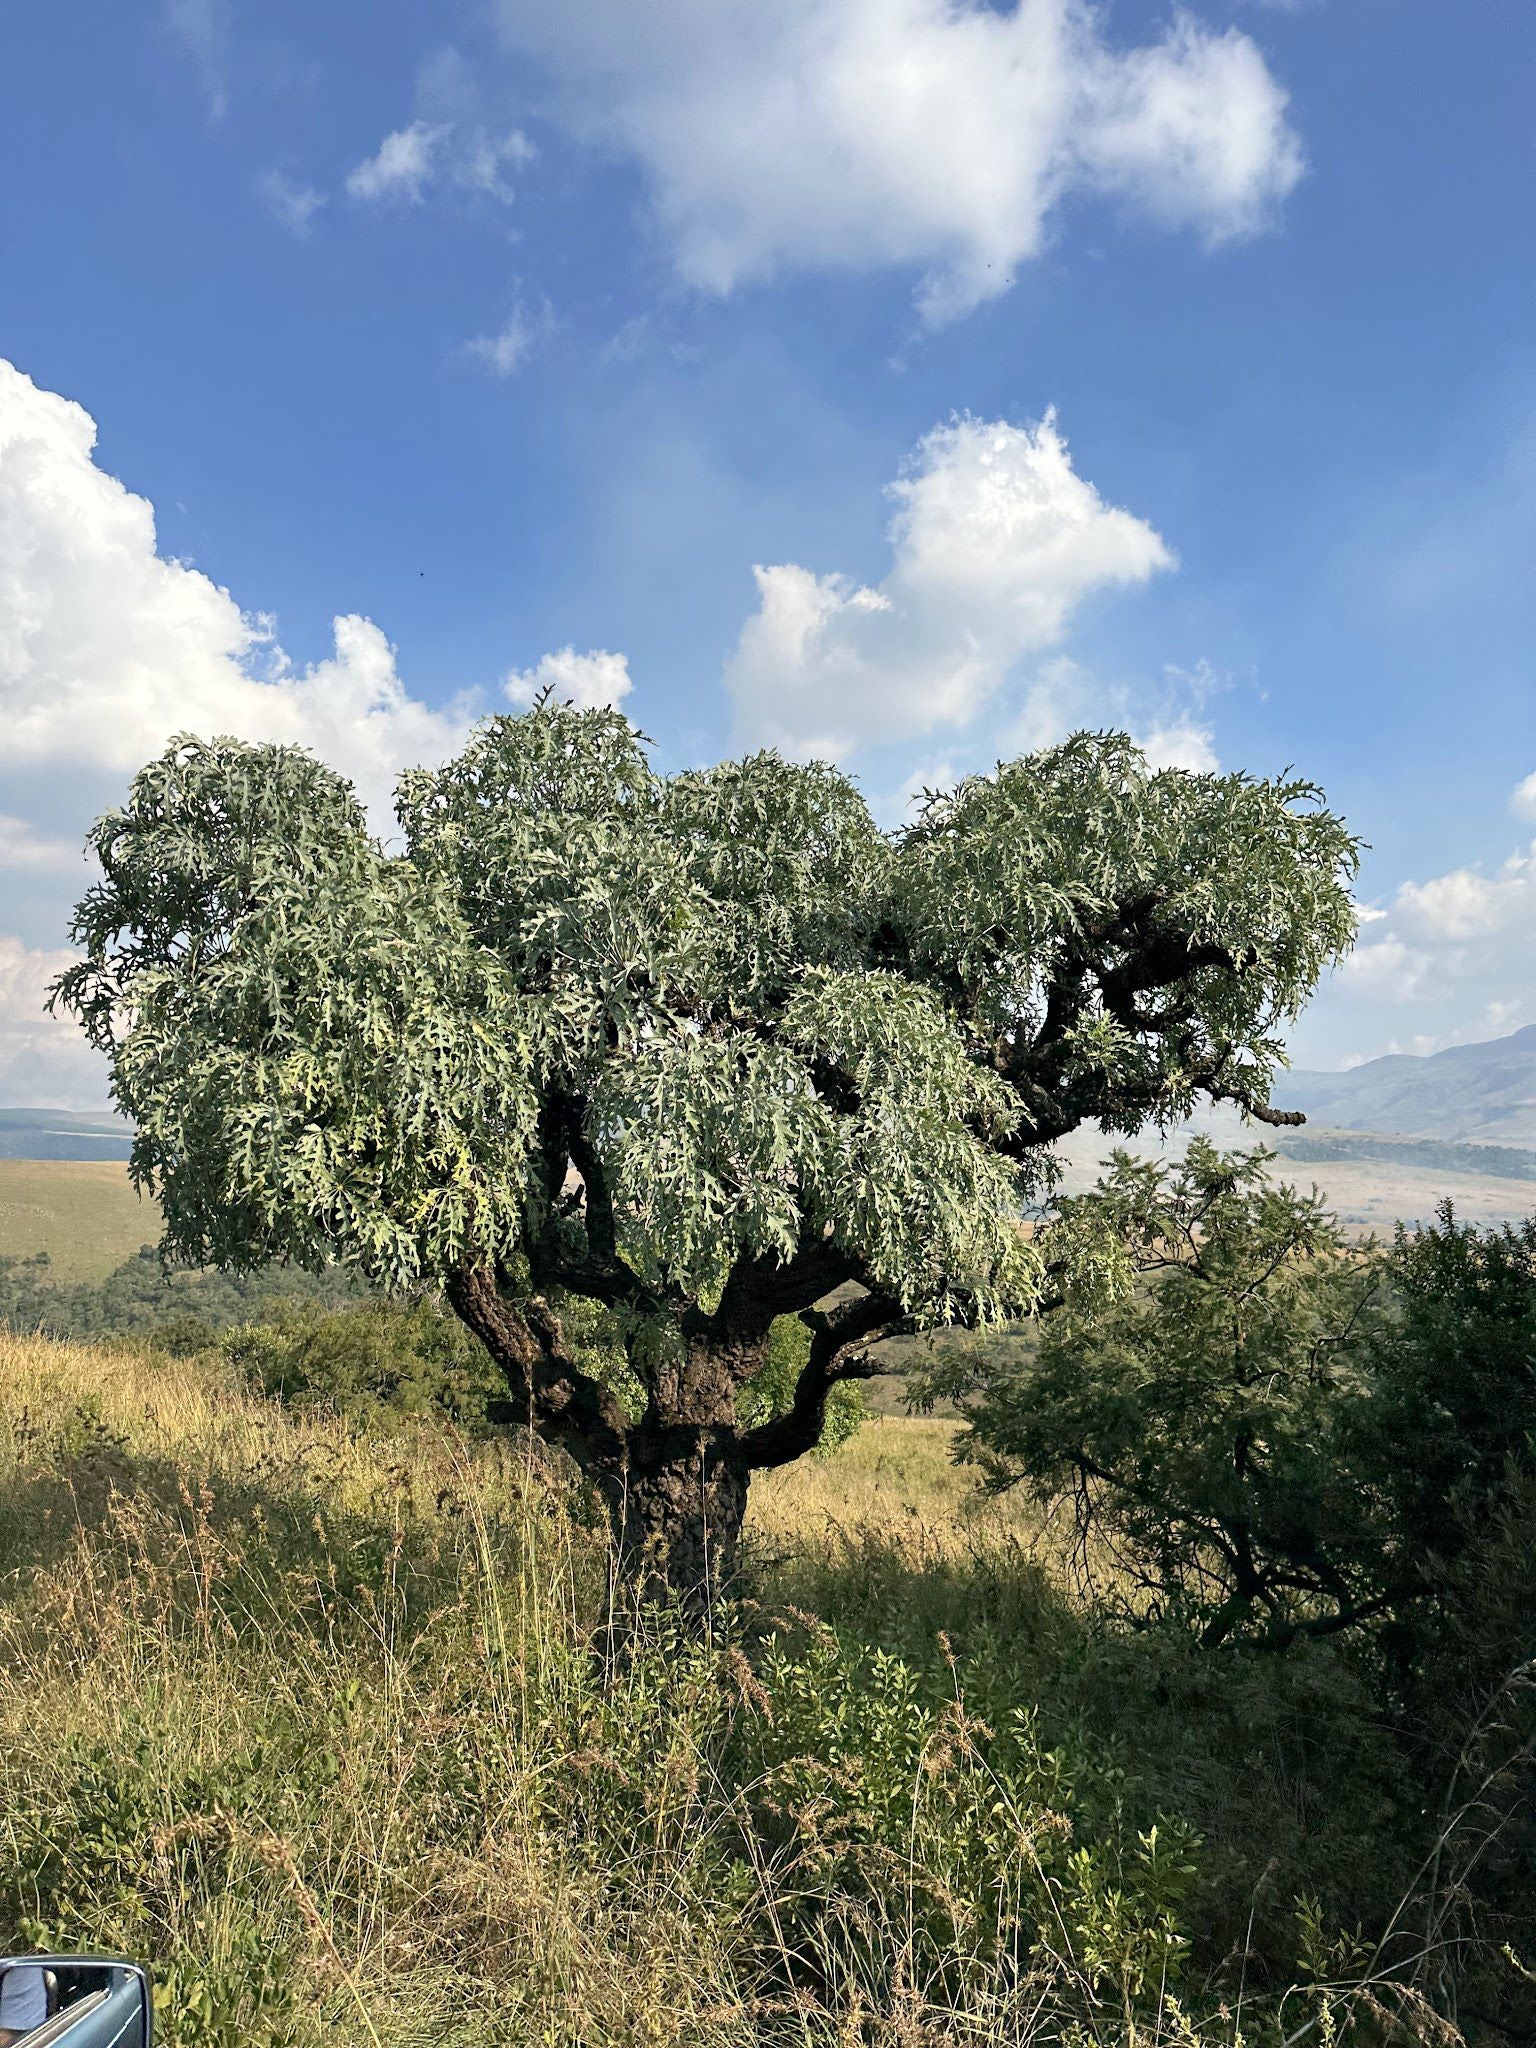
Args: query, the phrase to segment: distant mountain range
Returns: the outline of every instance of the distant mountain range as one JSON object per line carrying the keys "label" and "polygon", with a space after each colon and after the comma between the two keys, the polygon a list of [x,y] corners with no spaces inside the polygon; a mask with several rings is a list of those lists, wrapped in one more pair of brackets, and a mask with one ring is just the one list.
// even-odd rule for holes
{"label": "distant mountain range", "polygon": [[132,1125],[111,1111],[90,1113],[31,1107],[0,1109],[0,1158],[30,1160],[127,1161],[132,1140]]}
{"label": "distant mountain range", "polygon": [[1341,1072],[1292,1071],[1278,1075],[1270,1098],[1277,1108],[1304,1110],[1310,1124],[1335,1129],[1518,1147],[1536,1146],[1536,1024],[1497,1040],[1453,1047],[1429,1056],[1389,1055]]}

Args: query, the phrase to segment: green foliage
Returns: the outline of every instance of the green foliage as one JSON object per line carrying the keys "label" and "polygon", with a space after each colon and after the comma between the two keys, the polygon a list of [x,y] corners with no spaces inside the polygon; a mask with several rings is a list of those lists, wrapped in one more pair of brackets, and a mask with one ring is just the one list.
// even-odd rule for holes
{"label": "green foliage", "polygon": [[[1031,1311],[1044,1287],[1043,1256],[1019,1219],[1053,1184],[1049,1144],[1091,1117],[1124,1131],[1181,1114],[1198,1094],[1263,1106],[1284,1022],[1352,941],[1355,842],[1308,782],[1152,770],[1124,736],[1086,733],[931,799],[914,827],[882,834],[848,777],[771,755],[663,778],[623,715],[543,702],[526,715],[488,720],[457,759],[399,782],[403,854],[382,849],[345,781],[296,748],[177,739],[90,835],[104,877],[78,905],[73,934],[82,954],[55,992],[112,1060],[115,1100],[134,1123],[133,1180],[161,1200],[168,1250],[190,1264],[344,1266],[388,1290],[440,1289],[498,1359],[518,1411],[576,1455],[604,1495],[630,1572],[659,1535],[670,1575],[728,1568],[734,1531],[628,1529],[683,1493],[630,1476],[693,1457],[755,1375],[780,1373],[762,1349],[777,1316],[801,1315],[813,1338],[793,1396],[775,1379],[774,1414],[712,1443],[725,1468],[776,1465],[814,1445],[830,1391],[867,1369],[864,1346],[899,1329],[1002,1325]],[[1077,1276],[1115,1261],[1083,1234]],[[666,1585],[703,1611],[709,1588]]]}
{"label": "green foliage", "polygon": [[136,778],[129,808],[103,817],[91,837],[106,878],[82,899],[74,929],[88,956],[61,981],[93,1042],[112,1051],[114,1097],[138,1128],[130,1167],[137,1185],[161,1192],[168,1248],[190,1263],[249,1267],[275,1258],[314,1268],[340,1261],[382,1281],[405,1285],[462,1260],[471,1237],[493,1256],[514,1242],[523,1158],[534,1116],[523,1011],[505,973],[473,942],[448,888],[374,846],[348,784],[296,749],[188,741],[174,746]]}
{"label": "green foliage", "polygon": [[[738,1416],[746,1428],[768,1422],[787,1412],[809,1353],[810,1334],[795,1317],[779,1317],[772,1326],[763,1363],[739,1393],[737,1404]],[[847,1381],[834,1388],[827,1402],[826,1415],[816,1454],[828,1458],[854,1435],[869,1414],[861,1385]]]}
{"label": "green foliage", "polygon": [[70,1339],[143,1338],[168,1351],[186,1353],[210,1344],[222,1329],[259,1318],[281,1303],[309,1302],[322,1309],[356,1300],[360,1291],[353,1277],[334,1269],[316,1274],[279,1266],[256,1272],[225,1272],[165,1265],[154,1246],[145,1246],[98,1283],[59,1284],[46,1254],[22,1260],[0,1257],[0,1327]]}
{"label": "green foliage", "polygon": [[[1000,1487],[1023,1480],[1043,1499],[1070,1498],[1084,1543],[1095,1536],[1136,1611],[1196,1625],[1211,1644],[1235,1632],[1277,1643],[1391,1615],[1388,1642],[1421,1644],[1448,1564],[1492,1527],[1517,1472],[1536,1470],[1536,1224],[1483,1232],[1457,1223],[1447,1205],[1436,1228],[1399,1235],[1390,1251],[1349,1242],[1319,1197],[1270,1180],[1267,1153],[1223,1155],[1201,1140],[1175,1168],[1120,1156],[1095,1194],[1062,1204],[1057,1225],[1088,1279],[1043,1320],[1036,1343],[984,1344],[952,1355],[941,1387],[970,1403],[967,1451]],[[1095,1266],[1087,1247],[1101,1234],[1117,1254]]]}
{"label": "green foliage", "polygon": [[[80,1930],[110,1915],[116,1951],[140,1958],[155,1956],[165,1921],[187,1897],[248,1883],[260,1868],[258,1829],[251,1825],[280,1770],[300,1794],[335,1786],[337,1758],[284,1744],[285,1754],[273,1757],[261,1746],[223,1756],[206,1770],[167,1769],[164,1749],[131,1713],[122,1734],[110,1743],[66,1736],[56,1749],[59,1811],[68,1815],[68,1837],[53,1837],[26,1808],[13,1816],[14,1857],[0,1883],[0,1920],[31,1946],[68,1950],[80,1943]],[[276,1945],[247,1925],[213,1958],[182,1957],[156,1973],[156,2029],[183,2048],[238,2048],[252,2033],[291,2021],[293,1940]]]}
{"label": "green foliage", "polygon": [[1275,1635],[1320,1610],[1337,1619],[1377,1593],[1384,1560],[1345,1451],[1353,1405],[1366,1391],[1354,1362],[1379,1284],[1374,1257],[1352,1252],[1318,1197],[1268,1182],[1265,1153],[1225,1156],[1200,1139],[1176,1168],[1119,1156],[1095,1195],[1062,1204],[1060,1227],[1070,1235],[1101,1229],[1132,1250],[1142,1285],[1076,1293],[1044,1319],[1037,1347],[983,1350],[963,1362],[978,1384],[969,1447],[1001,1485],[1022,1477],[1044,1497],[1069,1494],[1083,1530],[1102,1529],[1128,1582],[1159,1611],[1197,1622],[1211,1641],[1238,1629]]}
{"label": "green foliage", "polygon": [[1467,1511],[1477,1512],[1495,1499],[1512,1465],[1536,1469],[1536,1219],[1488,1229],[1460,1223],[1447,1202],[1431,1227],[1412,1232],[1399,1225],[1388,1266],[1395,1314],[1381,1331],[1383,1434],[1412,1452],[1393,1461],[1393,1517],[1404,1532],[1415,1531],[1441,1557],[1459,1548],[1458,1526]]}
{"label": "green foliage", "polygon": [[1100,953],[1109,972],[1132,940],[1230,948],[1237,970],[1200,955],[1186,970],[1188,1028],[1142,1033],[1094,1003],[1072,1033],[1071,1078],[1135,1093],[1128,1119],[1182,1108],[1207,1041],[1222,1040],[1221,1075],[1262,1091],[1275,1048],[1267,1033],[1349,940],[1351,842],[1308,785],[1148,771],[1128,742],[1084,736],[937,799],[909,834],[883,837],[845,777],[765,756],[664,781],[622,716],[550,706],[489,722],[455,763],[402,779],[399,808],[409,854],[390,860],[368,839],[349,787],[296,749],[181,741],[139,775],[127,808],[104,817],[91,837],[106,877],[81,903],[75,934],[87,955],[60,993],[114,1059],[116,1098],[137,1124],[134,1174],[163,1195],[169,1242],[193,1260],[345,1259],[394,1284],[448,1273],[467,1253],[506,1258],[539,1231],[551,1193],[535,1148],[539,1104],[553,1087],[587,1103],[587,1138],[614,1159],[625,1242],[678,1285],[708,1289],[741,1252],[779,1255],[827,1231],[916,1309],[941,1319],[967,1298],[994,1314],[1027,1302],[1037,1277],[1009,1225],[1020,1194],[1019,1153],[1002,1145],[1021,1108],[997,1072],[995,1033],[1042,1013],[1050,985]]}
{"label": "green foliage", "polygon": [[1081,735],[933,796],[906,840],[895,883],[900,925],[929,978],[962,989],[981,1029],[1007,1034],[1020,1012],[1038,1012],[1048,996],[1125,940],[1127,908],[1147,918],[1161,938],[1222,951],[1245,971],[1180,975],[1192,1000],[1170,1013],[1174,1028],[1138,1032],[1112,1000],[1071,1021],[1068,1079],[1102,1097],[1107,1126],[1132,1130],[1151,1109],[1168,1120],[1189,1108],[1200,1068],[1209,1063],[1262,1102],[1281,1051],[1274,1027],[1299,1013],[1324,966],[1352,943],[1355,916],[1340,879],[1354,873],[1356,845],[1309,782],[1148,770],[1135,746],[1121,735]]}
{"label": "green foliage", "polygon": [[486,1426],[488,1405],[505,1396],[505,1385],[481,1346],[433,1299],[372,1300],[334,1311],[312,1302],[283,1304],[269,1320],[245,1324],[224,1334],[219,1351],[255,1390],[297,1408],[320,1405],[364,1426],[389,1418],[438,1417],[470,1431]]}

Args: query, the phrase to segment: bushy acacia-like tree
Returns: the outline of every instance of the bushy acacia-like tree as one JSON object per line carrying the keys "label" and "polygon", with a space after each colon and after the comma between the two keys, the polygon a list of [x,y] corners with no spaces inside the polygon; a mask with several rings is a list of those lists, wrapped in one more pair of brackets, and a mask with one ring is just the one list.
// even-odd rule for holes
{"label": "bushy acacia-like tree", "polygon": [[[1264,1116],[1279,1027],[1351,941],[1354,842],[1309,783],[1149,769],[1127,739],[1086,734],[929,798],[911,827],[883,834],[847,777],[770,754],[664,778],[622,715],[547,705],[484,725],[459,758],[399,783],[403,852],[376,843],[348,784],[298,749],[181,740],[148,767],[91,836],[104,875],[76,912],[81,959],[59,994],[112,1059],[116,1100],[136,1124],[133,1174],[162,1200],[168,1246],[198,1262],[345,1261],[389,1285],[435,1283],[506,1374],[510,1410],[569,1451],[604,1496],[630,1583],[704,1607],[734,1570],[750,1475],[814,1446],[834,1387],[871,1371],[869,1345],[895,1330],[1016,1317],[1036,1301],[1043,1262],[1019,1215],[1050,1183],[1049,1145],[1089,1117],[1125,1132],[1210,1096]],[[811,1343],[789,1399],[770,1417],[743,1421],[737,1404],[783,1315],[802,1319]],[[623,1345],[628,1371],[605,1375],[571,1334],[580,1302],[596,1303]]]}
{"label": "bushy acacia-like tree", "polygon": [[[1052,1230],[1075,1246],[1091,1280],[1052,1304],[1028,1336],[981,1343],[941,1359],[925,1390],[960,1399],[970,1418],[961,1449],[999,1489],[1019,1484],[1074,1511],[1085,1575],[1102,1591],[1128,1590],[1135,1612],[1191,1623],[1208,1646],[1235,1636],[1273,1647],[1378,1621],[1399,1679],[1444,1621],[1439,1609],[1525,1499],[1536,1467],[1536,1222],[1483,1229],[1458,1223],[1447,1203],[1433,1225],[1398,1229],[1392,1246],[1350,1237],[1319,1195],[1277,1179],[1267,1152],[1228,1153],[1198,1139],[1176,1165],[1118,1155],[1094,1192],[1059,1204]],[[1105,1256],[1085,1263],[1084,1247],[1098,1241]]]}
{"label": "bushy acacia-like tree", "polygon": [[1041,1499],[1072,1504],[1085,1578],[1131,1591],[1136,1609],[1194,1624],[1207,1646],[1237,1634],[1274,1643],[1348,1627],[1390,1609],[1402,1572],[1380,1481],[1406,1446],[1382,1431],[1385,1388],[1375,1353],[1388,1289],[1379,1247],[1353,1245],[1319,1196],[1271,1179],[1265,1152],[1224,1154],[1200,1138],[1174,1166],[1119,1153],[1095,1192],[1059,1205],[1058,1231],[1106,1239],[1136,1284],[1080,1289],[1042,1315],[1035,1342],[984,1344],[955,1358],[935,1386],[962,1399],[970,1417],[961,1452],[981,1465],[994,1487],[1024,1484]]}

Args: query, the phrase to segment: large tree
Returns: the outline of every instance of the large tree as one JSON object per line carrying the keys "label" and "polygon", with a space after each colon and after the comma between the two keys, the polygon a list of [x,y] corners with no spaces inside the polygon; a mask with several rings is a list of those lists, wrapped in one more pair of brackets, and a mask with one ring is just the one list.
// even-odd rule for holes
{"label": "large tree", "polygon": [[[112,1062],[115,1099],[135,1123],[134,1176],[162,1201],[167,1248],[194,1262],[347,1262],[388,1286],[436,1285],[505,1373],[510,1411],[568,1450],[604,1497],[629,1585],[706,1607],[734,1570],[750,1475],[814,1446],[834,1387],[872,1371],[869,1346],[894,1330],[1017,1319],[1038,1299],[1044,1263],[1020,1216],[1051,1184],[1051,1143],[1090,1118],[1123,1133],[1212,1097],[1285,1122],[1265,1105],[1280,1029],[1351,940],[1354,842],[1307,782],[1150,769],[1126,738],[1085,734],[928,798],[911,826],[884,834],[846,776],[770,754],[663,778],[621,714],[548,705],[483,726],[457,760],[401,778],[402,851],[372,839],[350,786],[299,749],[182,739],[147,767],[91,836],[104,876],[78,906],[74,936],[84,955],[59,992]],[[787,1404],[751,1421],[737,1407],[781,1316],[803,1321],[810,1349]],[[590,1342],[594,1307],[627,1363],[616,1374]]]}

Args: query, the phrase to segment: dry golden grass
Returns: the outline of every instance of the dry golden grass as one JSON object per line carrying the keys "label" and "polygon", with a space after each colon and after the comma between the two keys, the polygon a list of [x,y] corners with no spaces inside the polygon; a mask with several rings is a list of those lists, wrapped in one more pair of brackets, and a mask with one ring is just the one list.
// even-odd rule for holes
{"label": "dry golden grass", "polygon": [[[750,1661],[735,1644],[633,1643],[627,1657],[605,1667],[594,1653],[603,1617],[604,1543],[576,1504],[514,1441],[476,1445],[425,1425],[395,1435],[294,1414],[243,1393],[219,1364],[0,1336],[0,1943],[100,1947],[146,1956],[155,1969],[167,2048],[1230,2048],[1235,2031],[1210,1974],[1230,1951],[1225,1894],[1197,1893],[1193,1832],[1162,1819],[1149,1855],[1145,1829],[1160,1816],[1120,1754],[1111,1799],[1080,1798],[1098,1764],[1097,1738],[1078,1729],[1085,1702],[1130,1684],[1141,1688],[1142,1740],[1188,1740],[1184,1709],[1129,1664],[1105,1677],[1055,1574],[1051,1538],[1014,1502],[985,1502],[948,1458],[953,1424],[881,1419],[833,1457],[791,1467],[762,1485],[750,1532],[759,1560]],[[1035,1704],[1070,1675],[1049,1740]],[[1246,1878],[1232,1890],[1237,1929],[1252,1917]],[[1200,1963],[1185,1923],[1212,1928]],[[1245,2010],[1246,2039],[1278,2039]]]}
{"label": "dry golden grass", "polygon": [[952,1420],[876,1415],[830,1457],[811,1457],[759,1477],[753,1489],[750,1526],[769,1543],[804,1546],[869,1535],[924,1552],[958,1552],[987,1537],[1027,1542],[1039,1534],[1039,1515],[1019,1494],[991,1499],[979,1489],[975,1475],[953,1461],[953,1447],[960,1425]]}

